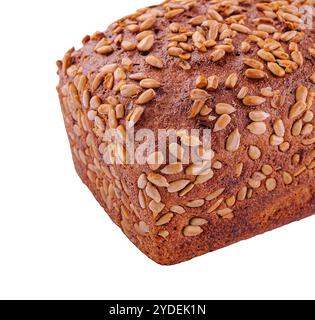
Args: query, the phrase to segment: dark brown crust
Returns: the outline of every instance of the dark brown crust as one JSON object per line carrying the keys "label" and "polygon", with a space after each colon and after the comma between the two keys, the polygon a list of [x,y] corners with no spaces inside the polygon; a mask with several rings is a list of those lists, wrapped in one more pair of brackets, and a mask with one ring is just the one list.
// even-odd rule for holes
{"label": "dark brown crust", "polygon": [[[308,170],[295,178],[292,184],[286,186],[279,177],[281,171],[294,172],[302,165],[312,161],[311,152],[315,145],[303,146],[300,140],[286,133],[286,140],[291,144],[290,152],[282,153],[275,147],[270,147],[268,138],[272,133],[272,122],[278,118],[284,119],[286,129],[292,127],[292,121],[288,117],[288,111],[295,102],[295,89],[302,84],[311,90],[315,89],[314,85],[309,80],[313,72],[314,62],[307,50],[314,41],[314,30],[310,30],[299,44],[300,50],[305,58],[304,64],[295,72],[282,78],[277,78],[268,73],[269,77],[265,80],[255,81],[241,77],[235,89],[227,90],[221,85],[210,97],[209,104],[214,105],[219,102],[236,101],[237,113],[232,115],[232,124],[225,130],[214,134],[212,143],[216,156],[214,160],[221,160],[224,168],[216,173],[213,179],[195,188],[186,196],[180,197],[176,194],[170,194],[164,189],[159,190],[167,208],[173,204],[183,205],[189,201],[203,198],[220,188],[225,188],[225,197],[236,195],[238,191],[254,173],[260,170],[263,164],[270,164],[275,170],[271,176],[277,179],[277,188],[270,193],[262,186],[258,191],[254,190],[252,198],[236,203],[233,209],[234,218],[230,220],[223,219],[215,214],[208,214],[209,203],[200,208],[190,209],[184,214],[176,215],[166,227],[170,235],[166,240],[157,234],[164,228],[157,227],[151,213],[139,207],[137,181],[141,173],[151,173],[149,166],[117,166],[114,170],[117,177],[109,182],[114,184],[115,180],[123,181],[127,187],[128,193],[118,190],[122,195],[116,195],[114,206],[110,206],[100,191],[98,183],[106,174],[100,169],[98,179],[92,181],[87,174],[88,167],[78,157],[73,150],[80,150],[85,153],[89,147],[82,137],[74,138],[72,132],[76,122],[64,103],[62,91],[63,86],[74,80],[61,72],[62,64],[59,63],[60,82],[58,90],[77,173],[112,219],[138,248],[157,263],[168,265],[178,263],[257,235],[311,215],[315,213],[315,191],[314,170]],[[197,76],[201,74],[208,76],[218,75],[225,80],[232,71],[241,74],[246,70],[242,62],[244,57],[256,57],[258,48],[252,49],[249,54],[243,54],[238,49],[232,54],[227,55],[224,60],[216,63],[210,62],[207,54],[193,53],[190,63],[193,68],[187,72],[178,68],[178,60],[167,54],[167,38],[169,21],[159,18],[156,27],[158,42],[150,53],[161,58],[167,67],[161,71],[152,68],[145,63],[144,56],[136,51],[128,52],[117,50],[107,57],[93,52],[98,39],[88,41],[82,49],[71,53],[71,64],[79,67],[82,74],[88,76],[106,64],[116,63],[124,57],[129,57],[134,63],[133,73],[144,72],[151,78],[160,80],[163,85],[157,92],[156,100],[148,104],[137,128],[160,129],[203,128],[203,121],[197,118],[189,119],[188,115],[191,107],[190,92],[194,87]],[[272,108],[268,102],[256,108],[270,113],[265,138],[257,137],[249,133],[246,128],[250,122],[248,118],[249,107],[245,107],[234,98],[242,86],[247,86],[253,95],[258,95],[261,89],[269,86],[280,91],[286,98],[285,104],[277,109]],[[197,237],[185,237],[182,231],[193,217],[200,217],[208,220],[208,224],[202,227],[204,232]],[[225,149],[226,137],[237,127],[242,135],[242,143],[240,148],[233,156]],[[199,5],[172,21],[185,22],[191,17],[207,13],[203,1],[198,1]],[[248,147],[254,143],[262,150],[262,157],[255,162],[246,157]],[[247,10],[249,17],[247,27],[254,28],[253,18],[258,14],[252,5],[253,1],[248,1]],[[147,235],[140,235],[133,226],[143,220],[151,228]],[[125,197],[136,210],[129,210],[128,218],[124,218],[119,208],[127,202],[119,196]],[[239,178],[235,177],[235,167],[241,161],[244,165],[243,175]],[[102,100],[109,94],[105,89],[99,88],[96,93]],[[292,164],[292,156],[297,153],[301,156],[300,165]],[[127,114],[133,107],[128,99],[121,98],[121,103],[126,104]],[[236,45],[245,39],[245,35],[239,34],[233,40]],[[111,25],[105,35],[111,37],[117,25]],[[172,182],[183,177],[183,174],[170,176]],[[87,156],[89,165],[93,163],[93,153]],[[96,144],[101,142],[95,138]],[[213,123],[208,126],[213,129]]]}

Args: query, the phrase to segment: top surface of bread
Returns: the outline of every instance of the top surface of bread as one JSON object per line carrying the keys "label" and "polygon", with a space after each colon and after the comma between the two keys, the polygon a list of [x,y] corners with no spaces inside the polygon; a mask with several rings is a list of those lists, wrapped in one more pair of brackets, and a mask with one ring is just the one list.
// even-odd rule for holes
{"label": "top surface of bread", "polygon": [[[312,10],[314,1],[228,1],[181,0],[165,2],[161,5],[143,9],[114,23],[104,33],[98,32],[83,39],[84,47],[78,51],[70,50],[59,64],[62,95],[74,98],[90,122],[97,149],[102,149],[104,129],[115,128],[125,131],[129,121],[134,120],[136,130],[143,128],[151,129],[155,132],[159,129],[212,129],[212,169],[208,168],[205,175],[190,174],[195,169],[190,166],[165,167],[169,163],[154,167],[135,165],[117,169],[128,186],[130,201],[138,213],[133,221],[140,235],[150,233],[161,236],[161,242],[175,234],[174,243],[182,236],[189,238],[201,236],[208,224],[217,225],[236,219],[235,227],[243,222],[241,217],[237,217],[246,198],[246,206],[262,206],[262,199],[272,202],[278,196],[287,192],[292,185],[313,181],[314,156],[313,109],[315,75],[314,71],[315,45],[314,19],[307,14]],[[74,139],[80,145],[84,120],[73,122]],[[145,187],[139,188],[144,173]],[[188,137],[179,135],[182,142]],[[308,176],[300,181],[302,173]]]}

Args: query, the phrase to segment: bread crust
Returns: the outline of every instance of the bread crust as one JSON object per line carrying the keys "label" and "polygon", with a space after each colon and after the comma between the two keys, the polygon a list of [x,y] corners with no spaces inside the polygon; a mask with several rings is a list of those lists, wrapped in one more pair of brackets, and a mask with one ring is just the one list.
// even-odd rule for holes
{"label": "bread crust", "polygon": [[[285,14],[290,9],[275,4],[255,1],[225,2],[220,2],[209,5],[208,1],[167,1],[162,5],[144,9],[111,25],[106,32],[85,37],[83,47],[76,51],[72,49],[57,63],[60,82],[57,88],[76,170],[82,180],[115,223],[142,252],[159,264],[170,265],[185,261],[309,216],[315,213],[314,144],[313,119],[315,87],[312,78],[314,71],[314,60],[313,51],[315,36],[314,29],[304,30],[283,18],[282,9]],[[150,210],[151,199],[145,190],[138,187],[139,176],[155,173],[162,175],[163,166],[154,171],[149,165],[108,165],[104,163],[100,149],[103,142],[103,132],[96,123],[95,116],[99,118],[105,129],[110,126],[109,112],[101,113],[99,107],[105,105],[116,114],[123,107],[123,117],[116,119],[118,125],[127,126],[128,118],[139,105],[139,94],[135,97],[124,97],[121,89],[115,92],[115,85],[140,84],[130,76],[142,72],[147,79],[155,79],[162,85],[154,90],[156,96],[142,106],[144,111],[135,126],[136,131],[142,128],[151,129],[155,134],[160,129],[197,129],[208,128],[215,130],[219,114],[218,104],[226,102],[236,110],[229,114],[230,122],[225,128],[212,134],[213,166],[214,177],[198,185],[195,178],[187,174],[187,165],[182,172],[165,176],[168,183],[184,179],[190,180],[193,187],[187,194],[169,193],[167,187],[157,187],[163,206],[162,211],[156,214]],[[207,96],[203,102],[211,111],[205,116],[198,113],[192,117],[193,95],[200,76],[204,76],[209,87],[211,76],[219,77],[219,86],[215,89],[200,86]],[[271,51],[274,58],[282,53],[287,53],[287,59],[296,64],[293,70],[286,70],[284,76],[277,76],[269,61],[260,58]],[[140,45],[141,28],[154,35],[154,43],[150,49],[143,52]],[[219,24],[215,44],[192,41],[200,36],[197,31],[208,41],[211,27]],[[232,152],[228,147],[228,141],[236,129],[240,134],[240,145]],[[266,75],[261,79],[253,79],[246,76],[253,63]],[[163,68],[156,68],[147,62],[147,56],[157,57],[163,64]],[[98,86],[96,81],[103,67],[117,64],[116,69],[102,74]],[[259,97],[265,101],[255,106],[246,104],[254,97]],[[271,14],[264,15],[261,6],[267,6],[278,18],[270,19]],[[263,115],[252,111],[262,111],[268,114],[268,118],[262,121],[252,121]],[[296,31],[295,37],[289,41],[281,41],[290,31]],[[242,87],[247,87],[247,100],[238,98]],[[224,57],[217,61],[213,58],[224,46]],[[186,48],[179,57],[173,55],[177,48]],[[174,205],[185,209],[180,213],[171,212]],[[139,202],[139,193],[144,197],[145,209]],[[244,42],[250,43],[250,51],[244,52]],[[221,189],[222,193],[212,199],[211,194]],[[200,205],[190,206],[191,202],[199,199]],[[93,106],[92,97],[96,97],[97,110]],[[276,38],[282,49],[270,40]],[[283,63],[276,60],[276,70]],[[299,107],[298,103],[302,104],[303,111],[299,113]],[[158,223],[164,216],[167,223]],[[268,50],[271,44],[275,45],[275,50]],[[233,72],[238,80],[233,84]],[[245,33],[244,27],[249,29],[251,34]],[[133,43],[138,47],[129,51],[133,47],[129,42]],[[178,23],[180,32],[174,32]],[[301,55],[304,63],[298,64]],[[225,33],[231,36],[225,38],[221,35]],[[273,96],[268,96],[269,86]],[[171,37],[182,41],[170,41]],[[257,134],[257,130],[263,130],[263,134]],[[97,46],[103,49],[96,53]],[[143,47],[151,45],[144,42]],[[282,143],[272,142],[280,139]]]}

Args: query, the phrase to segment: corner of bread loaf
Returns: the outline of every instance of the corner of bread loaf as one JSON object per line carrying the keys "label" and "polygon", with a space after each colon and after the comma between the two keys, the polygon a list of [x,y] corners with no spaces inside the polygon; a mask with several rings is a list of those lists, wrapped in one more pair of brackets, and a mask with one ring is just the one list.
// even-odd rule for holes
{"label": "corner of bread loaf", "polygon": [[[290,5],[263,1],[236,1],[232,3],[183,0],[176,0],[140,10],[110,25],[107,31],[84,37],[82,49],[71,48],[57,64],[60,81],[57,89],[76,171],[111,218],[140,250],[156,262],[165,265],[182,262],[314,214],[315,164],[314,108],[315,104],[315,42],[311,19],[307,19],[307,7],[299,2]],[[197,159],[183,157],[187,148],[196,150]],[[159,139],[162,132],[168,137],[160,150]],[[129,138],[134,138],[133,149],[128,146]],[[143,137],[149,141],[144,148]],[[206,140],[211,142],[209,147],[204,144]],[[210,139],[201,139],[209,133]]]}

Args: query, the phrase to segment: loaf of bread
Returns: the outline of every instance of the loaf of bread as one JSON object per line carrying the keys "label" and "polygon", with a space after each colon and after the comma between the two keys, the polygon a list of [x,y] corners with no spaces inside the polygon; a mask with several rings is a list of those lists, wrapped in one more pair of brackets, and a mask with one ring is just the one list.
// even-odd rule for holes
{"label": "loaf of bread", "polygon": [[[314,0],[210,0],[169,0],[160,5],[142,9],[112,24],[107,31],[84,37],[82,49],[70,49],[57,64],[60,80],[58,91],[76,171],[111,218],[141,251],[158,263],[167,265],[182,262],[306,217],[315,213],[315,143],[314,120],[315,74],[315,37],[313,11]],[[129,150],[125,144],[132,134],[136,136],[143,128],[154,135],[148,147],[154,146],[152,152],[144,152],[145,162],[130,161]],[[160,149],[158,134],[163,129],[175,131],[175,141],[166,143],[165,149]],[[207,149],[202,142],[201,133],[211,131],[211,147]],[[187,149],[197,149],[198,161],[183,158]],[[107,135],[112,129],[117,133],[116,138]],[[134,148],[141,146],[141,139],[136,140]],[[191,133],[192,128],[198,130],[199,137]]]}

